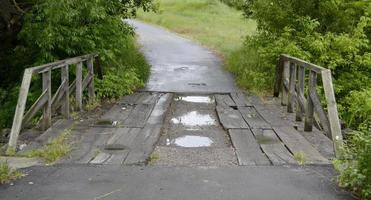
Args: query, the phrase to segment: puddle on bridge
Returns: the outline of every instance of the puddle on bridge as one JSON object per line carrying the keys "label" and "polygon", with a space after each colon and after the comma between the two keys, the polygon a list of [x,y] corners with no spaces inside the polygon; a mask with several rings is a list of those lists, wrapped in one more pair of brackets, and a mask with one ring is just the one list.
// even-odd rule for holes
{"label": "puddle on bridge", "polygon": [[184,135],[186,136],[179,137],[171,140],[167,138],[166,145],[174,145],[182,147],[208,147],[212,145],[213,143],[213,141],[208,137],[202,136],[188,135]]}
{"label": "puddle on bridge", "polygon": [[190,112],[185,113],[187,114],[182,115],[179,117],[172,118],[171,121],[174,124],[182,125],[187,126],[209,126],[214,125],[218,122],[210,115],[212,114],[201,114],[197,111],[192,111]]}
{"label": "puddle on bridge", "polygon": [[179,96],[174,99],[176,101],[182,101],[194,103],[204,103],[211,104],[215,102],[215,99],[209,96]]}

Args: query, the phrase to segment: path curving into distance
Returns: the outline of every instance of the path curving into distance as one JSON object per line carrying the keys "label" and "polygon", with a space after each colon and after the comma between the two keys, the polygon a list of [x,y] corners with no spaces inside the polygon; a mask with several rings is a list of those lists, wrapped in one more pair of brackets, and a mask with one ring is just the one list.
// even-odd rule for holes
{"label": "path curving into distance", "polygon": [[222,60],[209,50],[199,45],[194,42],[179,36],[176,34],[155,26],[143,23],[136,20],[127,20],[127,22],[136,28],[136,32],[139,37],[139,43],[151,67],[151,75],[147,84],[144,90],[147,91],[173,92],[186,93],[222,93],[233,92],[237,90],[234,83],[233,76],[222,69]]}

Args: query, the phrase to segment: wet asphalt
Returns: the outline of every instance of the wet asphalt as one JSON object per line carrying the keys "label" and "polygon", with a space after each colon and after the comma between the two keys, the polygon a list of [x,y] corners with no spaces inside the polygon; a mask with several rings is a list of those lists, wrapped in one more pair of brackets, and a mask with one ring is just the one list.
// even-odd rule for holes
{"label": "wet asphalt", "polygon": [[127,20],[127,22],[135,27],[139,42],[146,57],[151,66],[151,75],[147,84],[144,90],[149,91],[173,92],[188,93],[224,93],[236,91],[236,89],[232,75],[223,70],[221,59],[209,50],[195,43],[176,34],[157,27],[134,20]]}
{"label": "wet asphalt", "polygon": [[[325,200],[346,199],[352,199],[348,194],[337,187],[333,179],[334,173],[331,166],[266,166],[187,166],[183,167],[175,166],[133,166],[72,164],[74,165],[37,166],[25,169],[27,176],[21,180],[0,186],[0,200],[22,199],[31,200],[61,200],[110,199],[145,200],[149,199],[158,200],[248,200],[286,200],[295,199],[308,200],[321,199]],[[140,45],[146,57],[152,66],[151,76],[145,90],[152,91],[187,93],[227,93],[237,90],[234,84],[233,77],[222,69],[222,62],[215,54],[191,41],[163,29],[130,19],[128,22],[136,27]],[[180,146],[187,143],[183,135],[172,134],[159,140],[163,146]],[[206,131],[202,135],[215,141],[212,145],[223,147],[228,147],[230,142],[221,137],[215,137]],[[179,118],[175,113],[172,128],[176,129]],[[192,110],[188,110],[190,114],[190,124],[194,121],[195,116]],[[213,116],[211,112],[206,109],[206,111],[199,111]],[[178,110],[187,110],[179,104]],[[189,154],[190,157],[198,155]]]}

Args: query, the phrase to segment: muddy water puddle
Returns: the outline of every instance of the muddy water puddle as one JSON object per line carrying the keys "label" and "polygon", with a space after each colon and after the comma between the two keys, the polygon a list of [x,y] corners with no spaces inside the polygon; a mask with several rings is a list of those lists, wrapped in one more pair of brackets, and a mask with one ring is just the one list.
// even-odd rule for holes
{"label": "muddy water puddle", "polygon": [[174,139],[167,139],[166,144],[167,145],[175,145],[181,147],[207,147],[211,146],[214,142],[208,137],[202,136],[189,135],[185,135]]}

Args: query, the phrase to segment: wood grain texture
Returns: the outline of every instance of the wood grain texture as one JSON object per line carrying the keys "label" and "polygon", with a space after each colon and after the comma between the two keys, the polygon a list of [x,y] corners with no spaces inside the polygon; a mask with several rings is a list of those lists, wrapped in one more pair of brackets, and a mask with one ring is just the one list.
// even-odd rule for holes
{"label": "wood grain texture", "polygon": [[247,122],[250,128],[269,128],[271,127],[257,111],[253,106],[248,106],[250,107],[238,107],[238,109],[240,112],[245,121]]}
{"label": "wood grain texture", "polygon": [[248,129],[230,129],[229,132],[233,146],[235,147],[236,151],[237,158],[240,165],[270,165],[270,162],[263,152],[261,151],[260,146],[257,142],[253,135],[253,133]]}
{"label": "wood grain texture", "polygon": [[274,130],[279,137],[282,141],[294,155],[297,154],[303,154],[307,163],[310,164],[330,164],[329,160],[322,156],[311,144],[292,127],[274,127]]}
{"label": "wood grain texture", "polygon": [[218,114],[221,123],[225,129],[231,129],[250,128],[244,120],[241,114],[238,110],[234,110],[233,108],[228,107],[216,106],[217,116]]}

